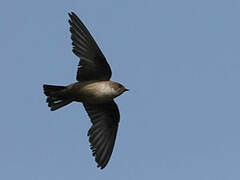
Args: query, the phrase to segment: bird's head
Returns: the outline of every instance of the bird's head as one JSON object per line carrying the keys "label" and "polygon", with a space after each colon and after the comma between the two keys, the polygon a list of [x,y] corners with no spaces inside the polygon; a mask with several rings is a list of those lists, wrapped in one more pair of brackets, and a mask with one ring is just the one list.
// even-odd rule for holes
{"label": "bird's head", "polygon": [[116,93],[117,93],[117,97],[118,96],[127,91],[128,91],[130,90],[126,88],[126,87],[119,83],[115,82],[113,84],[113,88]]}

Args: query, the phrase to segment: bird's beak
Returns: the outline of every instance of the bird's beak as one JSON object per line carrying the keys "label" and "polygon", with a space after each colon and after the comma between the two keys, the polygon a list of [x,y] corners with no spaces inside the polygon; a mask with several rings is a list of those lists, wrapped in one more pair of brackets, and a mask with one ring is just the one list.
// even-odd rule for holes
{"label": "bird's beak", "polygon": [[125,91],[129,91],[129,89],[125,89]]}

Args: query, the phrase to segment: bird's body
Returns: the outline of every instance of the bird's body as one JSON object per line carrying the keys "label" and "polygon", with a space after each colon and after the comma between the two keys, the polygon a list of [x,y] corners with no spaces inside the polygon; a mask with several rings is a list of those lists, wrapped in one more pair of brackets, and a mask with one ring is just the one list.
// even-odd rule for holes
{"label": "bird's body", "polygon": [[88,132],[89,140],[93,154],[98,165],[102,170],[107,165],[112,153],[115,141],[120,118],[120,114],[117,106],[113,99],[128,90],[122,84],[110,80],[112,71],[103,54],[87,29],[75,13],[72,12],[69,19],[71,36],[74,54],[80,58],[77,74],[77,82],[71,84],[66,86],[47,85],[43,85],[44,93],[47,97],[47,102],[52,112],[75,101],[83,103],[84,107],[88,114],[93,125],[91,127]]}
{"label": "bird's body", "polygon": [[[118,89],[118,87],[122,86],[119,83],[111,81],[100,81],[96,82],[92,82],[88,83],[79,89],[79,94],[82,98],[77,99],[77,101],[94,104],[97,103],[97,104],[107,102],[112,100],[116,97],[123,93],[126,89],[122,88]],[[78,86],[78,84],[74,83],[76,84],[73,84],[73,89],[75,85],[77,88]]]}
{"label": "bird's body", "polygon": [[124,89],[122,85],[116,82],[110,81],[88,81],[83,83],[79,82],[76,82],[69,85],[65,87],[65,88],[58,92],[59,94],[60,95],[66,99],[70,99],[73,101],[85,103],[98,104],[107,102],[112,100],[116,97],[122,94],[127,89]]}

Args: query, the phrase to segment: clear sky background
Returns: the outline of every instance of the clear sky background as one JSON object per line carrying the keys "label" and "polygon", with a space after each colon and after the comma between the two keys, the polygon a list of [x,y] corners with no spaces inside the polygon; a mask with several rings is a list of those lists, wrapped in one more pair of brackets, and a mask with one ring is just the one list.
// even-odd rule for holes
{"label": "clear sky background", "polygon": [[[131,0],[112,1],[108,0],[94,1],[71,0],[65,1],[2,0],[0,8],[0,80],[1,84],[0,103],[1,107],[0,124],[0,180],[7,180],[105,180],[109,179],[120,180],[145,180],[150,179],[161,180],[240,180],[240,27],[240,0]],[[119,130],[113,154],[107,167],[103,170],[97,169],[89,147],[87,132],[91,124],[85,111],[80,103],[74,103],[55,112],[49,112],[42,90],[43,83],[65,85],[75,81],[78,59],[72,52],[67,12],[73,11],[79,16],[90,31],[107,58],[113,72],[112,80],[119,81],[131,90],[116,99],[121,115]]]}

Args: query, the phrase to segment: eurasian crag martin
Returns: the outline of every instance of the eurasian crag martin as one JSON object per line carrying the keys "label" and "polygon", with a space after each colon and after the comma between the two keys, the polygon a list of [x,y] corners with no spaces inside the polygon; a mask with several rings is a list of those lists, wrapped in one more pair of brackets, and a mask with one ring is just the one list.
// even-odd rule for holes
{"label": "eurasian crag martin", "polygon": [[71,36],[73,48],[73,53],[80,58],[76,78],[77,82],[67,85],[68,86],[43,85],[44,94],[47,96],[47,100],[46,100],[51,111],[54,111],[74,101],[82,103],[90,118],[92,123],[92,125],[88,132],[90,146],[93,154],[98,165],[101,169],[105,168],[111,156],[116,138],[120,116],[118,108],[113,99],[122,94],[124,92],[129,90],[119,83],[110,80],[112,72],[110,67],[106,59],[93,38],[87,29],[75,13],[69,13],[70,20],[69,20]]}

